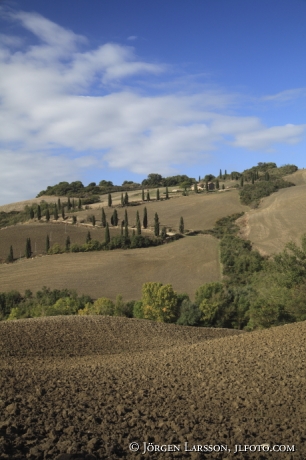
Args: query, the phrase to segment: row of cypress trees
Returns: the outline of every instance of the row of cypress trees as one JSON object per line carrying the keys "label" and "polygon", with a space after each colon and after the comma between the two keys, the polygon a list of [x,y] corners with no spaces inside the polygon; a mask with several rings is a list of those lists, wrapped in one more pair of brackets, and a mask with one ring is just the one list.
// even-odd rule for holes
{"label": "row of cypress trees", "polygon": [[[129,204],[129,199],[128,194],[126,191],[125,195],[121,194],[121,205],[124,206],[128,206]],[[149,201],[151,200],[150,193],[151,192],[147,191],[145,200],[145,192],[143,188],[142,190],[142,201]],[[111,207],[112,205],[112,197],[111,193],[108,193],[108,207]],[[156,200],[159,201],[160,199],[160,193],[159,189],[157,189],[156,194]],[[165,199],[169,199],[169,194],[168,187],[166,187],[165,195]]]}

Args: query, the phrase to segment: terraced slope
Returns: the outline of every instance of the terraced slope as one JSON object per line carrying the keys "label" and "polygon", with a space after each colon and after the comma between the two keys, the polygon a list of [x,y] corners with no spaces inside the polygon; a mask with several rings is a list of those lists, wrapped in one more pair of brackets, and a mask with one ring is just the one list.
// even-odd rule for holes
{"label": "terraced slope", "polygon": [[[304,364],[306,356],[306,322],[246,334],[233,331],[192,328],[153,323],[149,321],[106,317],[58,317],[52,318],[0,323],[1,353],[0,372],[1,386],[0,458],[4,460],[36,459],[71,460],[163,458],[197,459],[206,458],[205,453],[192,451],[193,446],[213,445],[213,451],[206,454],[213,459],[275,459],[279,458],[301,460],[306,457],[306,377]],[[153,452],[142,455],[144,443],[156,446],[178,446],[179,451]],[[289,446],[294,452],[266,452],[261,447],[264,443],[266,449],[284,450]],[[245,451],[244,445],[258,446],[262,452]],[[233,454],[237,445],[243,450]]]}

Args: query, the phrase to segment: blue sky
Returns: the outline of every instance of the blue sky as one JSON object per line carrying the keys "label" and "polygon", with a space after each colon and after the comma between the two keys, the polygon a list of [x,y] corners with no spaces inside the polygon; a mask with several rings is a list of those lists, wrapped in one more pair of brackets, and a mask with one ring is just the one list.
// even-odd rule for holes
{"label": "blue sky", "polygon": [[105,179],[120,185],[125,180],[140,181],[152,172],[164,175],[185,174],[196,177],[209,173],[218,174],[220,169],[240,171],[261,161],[272,161],[280,165],[293,162],[300,168],[306,167],[306,58],[306,0],[110,0],[72,0],[45,2],[39,0],[3,1],[0,5],[0,204],[31,198],[41,190],[60,181],[82,180],[85,185]]}

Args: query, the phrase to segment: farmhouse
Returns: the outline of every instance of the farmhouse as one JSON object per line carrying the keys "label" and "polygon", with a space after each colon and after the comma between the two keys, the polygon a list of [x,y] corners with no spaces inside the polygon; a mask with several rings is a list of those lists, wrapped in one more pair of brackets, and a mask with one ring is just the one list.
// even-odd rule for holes
{"label": "farmhouse", "polygon": [[[202,182],[198,182],[200,183],[197,183],[197,188],[199,191],[202,190],[206,190],[206,184]],[[214,182],[208,182],[208,190],[213,190],[215,189],[215,185]],[[192,185],[191,188],[191,190],[194,190],[194,185]]]}

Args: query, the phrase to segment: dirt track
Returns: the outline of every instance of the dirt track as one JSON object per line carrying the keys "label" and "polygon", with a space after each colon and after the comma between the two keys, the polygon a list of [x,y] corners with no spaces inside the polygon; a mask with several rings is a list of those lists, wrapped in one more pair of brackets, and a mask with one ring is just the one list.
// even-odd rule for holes
{"label": "dirt track", "polygon": [[[103,317],[58,317],[0,323],[1,382],[0,460],[50,459],[54,460],[139,458],[166,459],[180,458],[249,459],[306,459],[306,376],[305,369],[306,322],[253,333],[214,329],[180,327],[141,320]],[[235,445],[257,445],[262,444],[295,446],[295,453],[240,452],[234,455]],[[231,452],[216,452],[207,454],[185,451],[185,441],[190,449],[195,444],[227,445]],[[180,445],[180,452],[159,452],[143,454],[143,442],[159,445]],[[128,450],[130,442],[138,442],[141,447],[137,454]]]}

